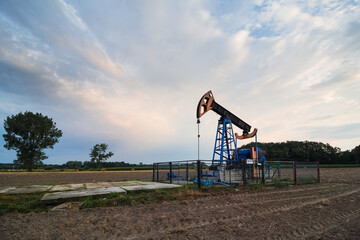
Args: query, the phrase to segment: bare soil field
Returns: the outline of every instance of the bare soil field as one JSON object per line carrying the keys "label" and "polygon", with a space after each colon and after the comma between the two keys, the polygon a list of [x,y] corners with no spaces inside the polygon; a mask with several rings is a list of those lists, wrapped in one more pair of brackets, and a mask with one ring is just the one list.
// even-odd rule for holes
{"label": "bare soil field", "polygon": [[141,171],[119,171],[97,172],[9,172],[11,173],[4,172],[0,173],[0,186],[11,186],[26,185],[49,184],[55,184],[78,183],[101,182],[111,181],[134,180],[152,180],[152,170],[145,170]]}
{"label": "bare soil field", "polygon": [[360,169],[321,169],[322,184],[299,185],[282,188],[265,188],[249,191],[230,191],[222,194],[212,193],[210,188],[205,196],[193,196],[186,199],[181,199],[146,205],[85,209],[74,208],[61,212],[49,212],[24,214],[12,213],[0,217],[0,239],[7,239],[359,239],[360,233]]}

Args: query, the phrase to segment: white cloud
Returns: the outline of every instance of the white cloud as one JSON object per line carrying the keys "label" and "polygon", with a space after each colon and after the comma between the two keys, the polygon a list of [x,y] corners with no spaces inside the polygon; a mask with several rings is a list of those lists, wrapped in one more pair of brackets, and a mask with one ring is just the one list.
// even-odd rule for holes
{"label": "white cloud", "polygon": [[[196,127],[195,111],[198,99],[211,88],[217,101],[254,127],[259,127],[259,141],[316,140],[333,143],[340,147],[347,149],[357,145],[359,139],[349,134],[347,139],[337,139],[344,126],[352,126],[358,132],[360,98],[357,92],[359,88],[360,40],[359,5],[334,1],[309,1],[303,2],[281,1],[234,3],[217,3],[205,1],[154,1],[150,3],[124,2],[105,3],[91,2],[85,5],[70,1],[49,2],[45,11],[35,3],[25,7],[39,14],[28,14],[19,10],[21,6],[10,4],[7,12],[0,11],[0,43],[2,79],[0,91],[14,93],[13,99],[7,100],[11,109],[1,108],[4,116],[17,108],[10,104],[25,98],[32,111],[45,111],[56,118],[67,137],[63,140],[70,142],[83,138],[93,143],[96,139],[108,141],[124,160],[148,157],[148,161],[172,159],[196,158]],[[201,129],[202,156],[211,157],[217,118],[216,114],[210,112],[202,118]],[[328,128],[333,134],[324,134]],[[19,103],[18,110],[24,109]]]}

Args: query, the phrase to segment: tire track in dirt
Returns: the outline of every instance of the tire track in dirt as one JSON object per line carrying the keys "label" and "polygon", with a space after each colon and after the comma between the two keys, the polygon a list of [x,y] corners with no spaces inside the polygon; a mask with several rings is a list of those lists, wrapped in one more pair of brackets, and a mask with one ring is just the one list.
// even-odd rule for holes
{"label": "tire track in dirt", "polygon": [[[208,219],[201,215],[200,219],[193,219],[188,223],[175,224],[174,226],[167,226],[161,229],[157,229],[157,233],[148,233],[151,237],[156,238],[162,235],[166,236],[173,233],[178,231],[180,229],[185,232],[191,230],[195,228],[202,228],[211,225],[218,225],[225,224],[228,222],[244,222],[248,219],[254,219],[263,217],[263,216],[275,213],[287,212],[289,211],[298,209],[313,205],[334,199],[340,198],[360,192],[360,189],[355,189],[357,190],[347,191],[336,195],[330,196],[326,196],[317,199],[305,201],[301,201],[298,203],[293,203],[278,207],[269,209],[252,209],[251,212],[245,215],[239,215],[237,211],[233,211],[237,213],[223,216],[218,216],[218,219]],[[314,224],[310,224],[311,226],[305,229],[305,234],[310,234],[327,224],[331,226],[331,223],[337,221],[334,219],[328,219],[327,221],[323,221],[323,223]],[[339,219],[344,219],[348,217],[356,217],[360,210],[355,211],[350,213],[344,213],[339,215]],[[285,236],[280,236],[286,239],[287,237],[291,238],[295,238],[302,234],[294,230]],[[128,239],[135,239],[139,236],[128,236],[127,240]]]}
{"label": "tire track in dirt", "polygon": [[307,222],[307,226],[301,226],[301,231],[297,229],[291,231],[286,234],[271,234],[266,236],[266,238],[285,239],[321,239],[323,233],[331,229],[339,226],[345,222],[355,218],[360,215],[360,208],[348,212],[340,213],[338,215],[331,218],[322,219],[319,223],[318,219],[314,220],[310,218]]}
{"label": "tire track in dirt", "polygon": [[[360,217],[360,206],[355,204],[359,196],[353,194],[358,194],[360,190],[355,190],[329,198],[317,205],[312,206],[312,208],[308,209],[308,215],[312,217],[306,218],[306,223],[295,224],[294,226],[291,226],[295,229],[284,235],[270,235],[269,237],[277,238],[290,239],[322,239],[324,234],[325,233],[334,228],[336,228],[345,223],[349,222],[353,219]],[[316,212],[321,210],[325,211],[330,216],[324,217]],[[340,204],[345,201],[349,204],[343,205]],[[327,206],[327,208],[323,208],[323,204]],[[297,230],[301,228],[301,232]],[[343,239],[343,236],[339,237]],[[293,213],[293,215],[297,215]]]}
{"label": "tire track in dirt", "polygon": [[[346,213],[341,213],[341,214],[331,219],[327,219],[321,222],[314,225],[315,230],[322,230],[322,232],[325,232],[337,227],[338,227],[344,223],[344,222],[348,222],[360,216],[360,208],[359,208]],[[312,238],[310,239],[316,238],[320,238],[319,234],[315,234],[311,231],[305,230],[304,238]]]}
{"label": "tire track in dirt", "polygon": [[[321,191],[310,193],[302,192],[308,196],[301,195],[297,197],[293,195],[293,192],[288,193],[284,192],[280,196],[260,193],[255,194],[248,194],[247,198],[239,198],[243,201],[239,203],[234,203],[234,200],[227,197],[232,195],[223,196],[207,197],[183,201],[177,204],[169,203],[163,203],[163,207],[154,212],[158,207],[121,208],[122,214],[113,214],[113,217],[109,219],[110,222],[116,219],[120,224],[115,225],[111,228],[118,228],[122,233],[118,235],[119,238],[124,237],[127,239],[144,239],[144,235],[150,238],[167,238],[173,234],[178,235],[182,238],[189,233],[198,231],[193,229],[210,228],[213,226],[219,226],[236,222],[240,224],[257,218],[260,222],[264,217],[282,212],[288,212],[292,210],[311,205],[339,196],[348,194],[352,189],[346,188],[327,189],[321,188]],[[141,223],[132,222],[125,216],[131,214],[141,217]],[[101,219],[102,216],[106,216],[109,212],[106,212],[100,216],[96,213],[89,215],[89,219]],[[217,208],[208,208],[215,201],[224,201],[224,204],[217,204]],[[114,233],[110,231],[105,234],[104,238],[109,238],[114,237]],[[96,228],[97,221],[91,223],[90,228]],[[250,198],[261,202],[247,202]],[[286,204],[287,201],[291,201],[291,203]],[[122,224],[128,227],[123,228]],[[172,209],[172,205],[177,207]]]}
{"label": "tire track in dirt", "polygon": [[[335,188],[323,187],[317,188],[310,188],[314,191],[307,191],[307,189],[293,190],[286,192],[284,191],[272,193],[263,192],[263,193],[250,194],[246,195],[240,194],[231,194],[227,196],[222,197],[216,196],[207,197],[206,200],[201,200],[194,204],[202,205],[207,204],[206,208],[207,210],[230,207],[232,208],[238,206],[247,206],[252,205],[255,201],[259,205],[275,202],[285,201],[292,200],[297,200],[316,197],[317,196],[312,194],[316,193],[318,195],[322,195],[328,192],[333,193],[338,192],[340,187]],[[192,206],[182,208],[183,211],[190,211],[194,208]],[[303,192],[304,192],[302,196],[295,195],[296,193]],[[268,200],[269,195],[271,195],[273,194],[276,196],[272,196],[271,200]],[[289,196],[282,196],[285,195],[293,195],[293,197]],[[216,203],[220,200],[223,201],[220,203]],[[319,189],[321,191],[315,191]],[[210,202],[214,204],[208,204]],[[346,191],[342,188],[341,190]]]}
{"label": "tire track in dirt", "polygon": [[[324,200],[331,198],[331,195],[327,197],[315,200],[310,200],[305,202],[299,203],[294,203],[286,205],[281,207],[275,208],[270,209],[266,211],[254,209],[250,209],[251,213],[244,216],[239,216],[237,211],[235,211],[237,215],[233,216],[224,216],[220,217],[219,221],[213,220],[202,219],[198,220],[193,220],[184,228],[190,228],[198,226],[203,226],[209,224],[213,224],[222,221],[244,220],[246,218],[252,218],[258,215],[262,215],[270,213],[273,213],[281,211],[287,211],[298,208],[303,207],[310,204],[315,204]],[[223,212],[228,212],[223,208],[229,207],[234,210],[241,205],[243,207],[250,206],[254,203],[249,202],[245,203],[235,204],[233,202],[225,205],[223,204],[216,205],[218,211],[217,212],[221,214]],[[281,202],[291,199],[292,200],[301,200],[307,198],[316,198],[316,195],[312,195],[312,196],[284,199],[264,201],[258,204],[258,206],[264,204],[266,205],[267,203],[274,202],[278,204]],[[199,212],[199,215],[206,216],[203,212]],[[205,202],[201,202],[200,205],[205,204]],[[191,209],[185,209],[188,211],[192,210]],[[238,208],[237,210],[243,210]],[[316,194],[321,194],[320,192]],[[209,208],[208,206],[206,212]]]}

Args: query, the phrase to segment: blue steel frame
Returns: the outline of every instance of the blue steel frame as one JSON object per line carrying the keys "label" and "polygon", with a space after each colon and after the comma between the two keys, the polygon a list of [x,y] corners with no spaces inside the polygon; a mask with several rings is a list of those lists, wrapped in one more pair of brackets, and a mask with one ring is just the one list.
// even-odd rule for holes
{"label": "blue steel frame", "polygon": [[217,133],[216,136],[212,162],[212,166],[214,166],[214,162],[217,155],[219,155],[220,158],[219,165],[222,165],[224,160],[225,161],[231,165],[234,163],[238,164],[239,160],[237,156],[237,144],[235,136],[233,130],[231,120],[223,118],[218,121]]}

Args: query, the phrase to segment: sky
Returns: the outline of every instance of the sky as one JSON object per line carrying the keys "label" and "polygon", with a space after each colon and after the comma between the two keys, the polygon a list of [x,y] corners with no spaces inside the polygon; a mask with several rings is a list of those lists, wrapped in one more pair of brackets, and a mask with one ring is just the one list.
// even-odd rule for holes
{"label": "sky", "polygon": [[[46,150],[45,164],[64,163],[68,161],[89,161],[90,150],[96,143],[107,143],[114,156],[108,161],[123,161],[133,163],[151,163],[159,161],[197,159],[198,147],[196,116],[196,107],[203,94],[212,89],[215,100],[254,128],[258,128],[258,142],[306,141],[320,141],[345,150],[351,150],[360,143],[360,0],[348,1],[316,0],[296,1],[227,1],[153,0],[149,1],[127,0],[82,1],[3,0],[0,5],[0,134],[4,134],[3,122],[6,117],[25,111],[39,112],[53,119],[63,135],[53,149]],[[210,111],[200,118],[200,159],[211,159],[219,115]],[[4,140],[0,136],[0,163],[11,163],[16,157],[15,151],[3,148]],[[238,145],[247,144],[250,140],[238,141]],[[235,132],[242,133],[241,129],[234,128]]]}

